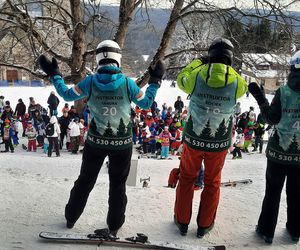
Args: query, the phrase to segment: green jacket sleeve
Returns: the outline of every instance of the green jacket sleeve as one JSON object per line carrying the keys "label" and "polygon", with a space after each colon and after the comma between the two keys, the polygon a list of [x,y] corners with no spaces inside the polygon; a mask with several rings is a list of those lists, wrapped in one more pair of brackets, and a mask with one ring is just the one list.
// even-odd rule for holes
{"label": "green jacket sleeve", "polygon": [[247,92],[248,88],[248,86],[245,80],[238,74],[237,75],[238,83],[238,87],[236,97],[237,99],[241,97]]}
{"label": "green jacket sleeve", "polygon": [[190,94],[193,92],[196,81],[197,75],[200,70],[202,65],[203,65],[202,61],[199,59],[195,59],[183,69],[182,69],[178,75],[177,80],[178,87],[183,91],[188,94]]}

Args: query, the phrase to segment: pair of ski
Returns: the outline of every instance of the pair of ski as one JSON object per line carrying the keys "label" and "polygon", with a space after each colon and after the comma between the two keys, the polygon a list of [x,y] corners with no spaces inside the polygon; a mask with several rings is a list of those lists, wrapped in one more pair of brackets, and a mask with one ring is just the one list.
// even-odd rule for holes
{"label": "pair of ski", "polygon": [[[153,244],[148,241],[148,237],[144,234],[138,233],[137,236],[121,239],[110,234],[108,229],[97,229],[94,234],[83,235],[81,234],[70,234],[54,232],[40,232],[39,237],[49,242],[73,243],[77,243],[99,245],[104,245],[118,247],[131,248],[150,249],[173,250],[185,250],[182,248],[178,248],[173,244],[167,243],[163,243]],[[217,245],[213,246],[202,247],[198,249],[205,250],[224,250],[227,248],[223,245]]]}
{"label": "pair of ski", "polygon": [[160,155],[143,154],[142,154],[138,156],[138,159],[145,158],[145,159],[149,159],[164,160],[172,160],[172,159],[171,157],[165,158],[161,158]]}
{"label": "pair of ski", "polygon": [[221,187],[234,187],[240,184],[251,184],[253,181],[250,179],[244,179],[240,180],[237,180],[225,182],[221,182]]}
{"label": "pair of ski", "polygon": [[[241,184],[251,184],[253,181],[250,179],[243,179],[241,180],[236,180],[225,182],[221,182],[220,186],[223,187],[234,187]],[[169,186],[165,186],[163,187],[171,188],[175,188],[176,186],[175,187]]]}

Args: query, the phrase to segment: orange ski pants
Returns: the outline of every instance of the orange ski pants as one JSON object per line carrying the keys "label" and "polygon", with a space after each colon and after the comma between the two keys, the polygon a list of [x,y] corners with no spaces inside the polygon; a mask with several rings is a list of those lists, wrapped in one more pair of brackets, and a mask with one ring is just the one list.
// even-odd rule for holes
{"label": "orange ski pants", "polygon": [[190,148],[188,145],[184,144],[181,158],[179,182],[176,191],[176,198],[174,210],[175,217],[178,222],[184,224],[189,224],[191,219],[194,190],[194,183],[203,160],[205,165],[204,176],[204,188],[201,194],[201,199],[198,212],[197,221],[198,227],[209,227],[214,222],[219,201],[220,193],[221,171],[223,167],[227,153],[227,149],[221,152],[206,152]]}

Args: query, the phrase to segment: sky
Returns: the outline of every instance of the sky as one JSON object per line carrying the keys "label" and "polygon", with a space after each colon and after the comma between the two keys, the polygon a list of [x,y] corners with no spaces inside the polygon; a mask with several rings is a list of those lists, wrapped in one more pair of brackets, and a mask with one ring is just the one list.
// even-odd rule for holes
{"label": "sky", "polygon": [[[236,6],[240,8],[254,8],[254,3],[261,2],[265,1],[265,0],[258,1],[250,0],[225,0],[227,1],[221,0],[207,0],[206,3],[214,4],[218,7],[229,7]],[[170,8],[176,0],[150,0],[154,7],[158,5],[162,8]],[[279,5],[284,5],[288,3],[292,2],[292,0],[269,0],[271,1],[266,1],[272,3],[276,2],[276,5],[281,4]],[[119,5],[120,1],[118,0],[102,0],[100,1],[104,4],[110,4]],[[300,7],[300,1],[293,1],[295,2],[291,8],[288,10],[294,11],[298,11]],[[261,8],[264,6],[257,6]]]}

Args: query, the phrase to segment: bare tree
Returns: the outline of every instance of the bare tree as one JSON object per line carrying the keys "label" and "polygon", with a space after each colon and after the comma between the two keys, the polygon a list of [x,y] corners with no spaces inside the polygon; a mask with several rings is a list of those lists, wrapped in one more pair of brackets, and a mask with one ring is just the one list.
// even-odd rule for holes
{"label": "bare tree", "polygon": [[[114,23],[101,7],[100,1],[90,0],[7,0],[0,10],[0,39],[0,66],[18,68],[30,73],[34,78],[45,78],[38,69],[37,60],[39,55],[45,53],[58,59],[66,81],[75,83],[84,78],[87,73],[87,69],[93,69],[95,65],[95,47],[101,38],[98,34],[100,27],[111,27],[111,37],[123,47],[130,23],[138,10],[146,12],[153,7],[153,0],[121,0],[119,7],[119,18],[118,23]],[[274,1],[258,0],[248,1],[248,6],[242,6],[238,1],[230,6],[221,7],[215,2],[203,0],[174,0],[171,4],[171,11],[169,19],[161,38],[160,44],[150,63],[156,62],[159,58],[167,58],[171,60],[172,55],[178,57],[190,50],[195,55],[204,53],[207,49],[207,45],[214,36],[223,36],[228,18],[236,18],[242,25],[245,18],[256,18],[265,19],[277,24],[288,24],[292,27],[297,24],[299,20],[286,11],[299,3],[299,0]],[[184,47],[174,45],[179,34],[184,34],[185,38],[180,42]],[[147,72],[137,83],[143,87],[147,82],[148,77]],[[238,41],[233,33],[228,32],[231,39]],[[291,40],[294,41],[294,35],[291,28]]]}

